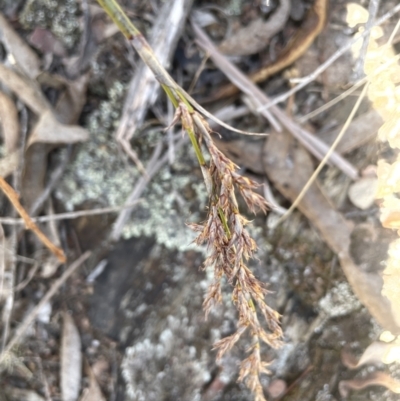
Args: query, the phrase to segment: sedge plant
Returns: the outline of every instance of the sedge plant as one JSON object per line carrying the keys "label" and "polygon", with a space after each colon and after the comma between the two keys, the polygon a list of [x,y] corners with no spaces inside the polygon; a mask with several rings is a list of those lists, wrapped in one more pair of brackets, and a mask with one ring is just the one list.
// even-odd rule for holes
{"label": "sedge plant", "polygon": [[[266,211],[268,206],[266,200],[254,191],[258,187],[257,183],[238,174],[238,167],[217,148],[211,136],[212,131],[205,119],[205,116],[236,132],[248,134],[227,125],[217,119],[203,108],[177,84],[156,58],[147,41],[114,0],[97,0],[109,15],[132,45],[142,60],[151,70],[175,108],[175,114],[171,126],[179,122],[189,137],[201,169],[209,199],[209,206],[207,220],[201,224],[191,224],[191,228],[198,233],[196,244],[207,244],[208,256],[204,263],[204,268],[212,268],[214,272],[214,280],[208,289],[203,306],[207,316],[214,304],[221,302],[221,284],[223,276],[232,287],[232,300],[238,312],[237,329],[233,334],[219,341],[215,345],[218,360],[235,345],[245,332],[249,332],[251,339],[247,357],[241,363],[239,377],[254,394],[256,401],[265,401],[259,374],[268,373],[267,363],[262,360],[260,347],[262,342],[276,349],[281,343],[282,332],[279,323],[279,314],[265,303],[266,286],[256,278],[247,265],[248,260],[253,257],[257,247],[245,226],[250,222],[242,216],[239,210],[236,194],[240,193],[249,209],[254,213],[258,210]],[[204,156],[204,149],[209,153],[209,163]],[[267,326],[259,321],[261,315]]]}

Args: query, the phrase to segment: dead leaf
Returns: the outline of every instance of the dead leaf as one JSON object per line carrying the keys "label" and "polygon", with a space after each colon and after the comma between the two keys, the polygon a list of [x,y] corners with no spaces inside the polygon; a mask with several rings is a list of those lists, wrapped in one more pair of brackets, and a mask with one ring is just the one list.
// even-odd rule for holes
{"label": "dead leaf", "polygon": [[339,391],[342,397],[347,398],[351,390],[360,390],[372,386],[383,386],[387,388],[392,392],[400,394],[400,382],[394,379],[388,374],[380,371],[375,371],[377,372],[370,373],[367,377],[363,378],[349,380],[339,381]]}
{"label": "dead leaf", "polygon": [[94,373],[92,368],[87,364],[86,363],[86,368],[85,370],[89,378],[89,388],[88,388],[84,390],[81,399],[80,397],[80,401],[105,401],[105,399],[102,393],[99,385],[96,379],[96,377]]}
{"label": "dead leaf", "polygon": [[73,82],[65,80],[67,95],[62,94],[56,106],[55,112],[48,108],[39,114],[39,120],[33,129],[33,131],[29,138],[27,149],[24,156],[25,163],[21,186],[23,190],[22,194],[28,209],[42,192],[44,188],[45,178],[47,167],[47,155],[55,146],[87,140],[89,136],[87,130],[77,126],[67,124],[75,123],[79,117],[86,97],[85,95],[88,76],[87,74]]}
{"label": "dead leaf", "polygon": [[[337,146],[336,151],[341,154],[346,154],[358,148],[371,140],[376,138],[376,134],[380,127],[382,126],[383,120],[376,110],[372,109],[357,117],[352,121],[344,136]],[[331,145],[340,132],[341,127],[321,133],[321,138],[329,145]],[[336,120],[342,121],[342,118],[347,118],[347,114],[339,115],[340,116],[335,115]],[[347,107],[345,109],[346,113],[347,113]]]}
{"label": "dead leaf", "polygon": [[4,93],[0,91],[0,122],[4,140],[5,149],[7,154],[13,152],[17,149],[19,138],[19,130],[18,113],[15,105],[13,101]]}
{"label": "dead leaf", "polygon": [[65,48],[61,41],[54,36],[51,31],[38,27],[36,27],[28,39],[30,44],[34,47],[39,50],[43,53],[49,53],[54,54],[58,56],[63,57],[67,55],[66,49]]}
{"label": "dead leaf", "polygon": [[7,399],[13,400],[24,401],[45,401],[44,399],[35,392],[31,390],[28,390],[16,388],[12,388],[8,387],[9,388],[5,388],[5,392],[7,395]]}
{"label": "dead leaf", "polygon": [[22,39],[14,30],[2,14],[0,12],[0,38],[8,52],[12,54],[17,63],[27,76],[31,78],[35,78],[39,75],[41,71],[40,67],[41,63],[39,58],[36,54]]}
{"label": "dead leaf", "polygon": [[222,42],[218,49],[224,54],[237,56],[250,55],[259,52],[267,46],[269,39],[282,30],[289,16],[291,7],[291,0],[281,0],[279,6],[273,15],[266,21],[262,18],[257,18],[251,22],[246,26],[242,27]]}
{"label": "dead leaf", "polygon": [[90,75],[91,74],[85,74],[73,81],[64,79],[65,89],[58,99],[56,107],[56,112],[57,120],[65,124],[76,124],[79,118],[86,101],[86,90]]}
{"label": "dead leaf", "polygon": [[66,125],[59,122],[51,111],[45,111],[40,117],[29,138],[28,147],[35,143],[41,143],[58,145],[65,144],[70,144],[78,142],[86,141],[89,137],[87,130],[79,126],[70,125]]}
{"label": "dead leaf", "polygon": [[6,67],[4,64],[0,63],[0,82],[1,82],[12,91],[34,112],[39,115],[46,111],[50,110],[51,108],[50,104],[42,93],[36,81],[30,79],[17,73],[11,69]]}
{"label": "dead leaf", "polygon": [[383,276],[384,284],[382,291],[382,295],[388,298],[391,304],[391,309],[394,316],[400,326],[400,293],[398,288],[398,284],[400,280],[399,256],[400,252],[400,239],[397,239],[390,244],[388,252],[388,258],[386,261],[386,267],[383,272]]}
{"label": "dead leaf", "polygon": [[62,336],[61,351],[60,360],[61,358],[61,368],[60,377],[62,400],[65,401],[76,401],[79,395],[82,376],[82,365],[81,342],[79,333],[72,318],[68,313],[64,313],[63,319],[64,321]]}
{"label": "dead leaf", "polygon": [[[351,236],[353,229],[353,223],[345,218],[336,210],[325,196],[318,185],[314,183],[307,192],[299,205],[300,210],[320,232],[325,242],[338,256],[344,273],[356,296],[366,306],[373,317],[385,328],[395,333],[400,332],[400,328],[397,324],[394,317],[390,311],[390,305],[387,299],[381,295],[383,281],[379,274],[377,265],[374,272],[366,272],[357,265],[350,254]],[[294,201],[314,171],[313,163],[310,156],[304,148],[297,145],[287,132],[283,132],[278,135],[273,133],[265,141],[263,160],[265,171],[271,181],[284,197],[290,200]]]}
{"label": "dead leaf", "polygon": [[24,160],[24,168],[22,176],[21,194],[24,201],[24,204],[27,210],[30,210],[34,202],[40,195],[44,189],[47,166],[47,161],[48,153],[55,147],[52,145],[38,143],[34,143],[25,151]]}
{"label": "dead leaf", "polygon": [[379,363],[390,364],[397,361],[400,361],[400,346],[397,342],[393,342],[389,343],[378,341],[373,341],[366,349],[358,361],[347,351],[343,351],[341,357],[343,363],[347,368],[352,369],[356,369],[363,365],[368,364],[374,364]]}
{"label": "dead leaf", "polygon": [[0,160],[0,176],[4,178],[5,178],[16,170],[18,167],[20,159],[20,154],[21,152],[17,150],[1,159]]}

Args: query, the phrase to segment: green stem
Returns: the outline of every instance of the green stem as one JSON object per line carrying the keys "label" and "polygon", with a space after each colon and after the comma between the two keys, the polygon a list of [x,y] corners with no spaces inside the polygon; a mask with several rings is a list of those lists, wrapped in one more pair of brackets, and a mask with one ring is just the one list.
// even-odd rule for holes
{"label": "green stem", "polygon": [[140,31],[137,29],[124,12],[119,5],[115,0],[97,0],[100,5],[104,9],[127,39],[131,39],[136,36],[140,35]]}
{"label": "green stem", "polygon": [[177,99],[176,98],[173,94],[170,88],[167,86],[163,84],[161,84],[161,86],[167,95],[170,100],[173,104],[175,108],[177,108],[179,104]]}
{"label": "green stem", "polygon": [[218,209],[218,213],[221,221],[224,228],[224,230],[229,240],[231,237],[231,233],[227,222],[226,217],[223,211],[219,206]]}

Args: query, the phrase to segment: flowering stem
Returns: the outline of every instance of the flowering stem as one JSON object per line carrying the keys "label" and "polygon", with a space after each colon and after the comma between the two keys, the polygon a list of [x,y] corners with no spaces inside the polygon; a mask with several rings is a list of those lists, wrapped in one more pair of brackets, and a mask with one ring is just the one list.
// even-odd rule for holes
{"label": "flowering stem", "polygon": [[219,206],[218,211],[218,213],[221,221],[223,225],[224,230],[228,238],[228,241],[231,237],[231,233],[227,222],[226,217],[222,209]]}

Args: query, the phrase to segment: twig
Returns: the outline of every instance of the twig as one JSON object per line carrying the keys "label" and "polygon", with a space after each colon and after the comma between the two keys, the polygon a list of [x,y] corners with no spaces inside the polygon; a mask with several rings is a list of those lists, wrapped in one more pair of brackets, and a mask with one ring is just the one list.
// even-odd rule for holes
{"label": "twig", "polygon": [[265,198],[269,204],[272,211],[279,215],[284,215],[287,210],[287,209],[279,205],[276,200],[271,190],[271,188],[268,181],[264,179],[263,188],[263,194]]}
{"label": "twig", "polygon": [[340,141],[347,130],[353,119],[359,107],[367,92],[369,86],[368,82],[364,87],[362,92],[347,119],[340,132],[327,153],[301,191],[291,206],[283,216],[276,222],[276,226],[278,225],[286,219],[299,204],[310,187],[314,182],[318,175],[329,159],[330,154],[332,153]]}
{"label": "twig", "polygon": [[394,40],[396,35],[400,28],[400,19],[399,19],[389,38],[388,43],[389,46],[393,45]]}
{"label": "twig", "polygon": [[380,0],[369,0],[369,6],[368,11],[369,15],[367,23],[365,24],[365,28],[369,33],[363,38],[363,42],[360,50],[359,57],[356,62],[356,64],[354,68],[354,72],[353,76],[356,81],[364,76],[365,76],[364,71],[364,67],[365,59],[367,54],[370,37],[371,31],[375,23],[376,16],[379,8]]}
{"label": "twig", "polygon": [[[357,89],[368,81],[368,79],[376,76],[386,70],[390,65],[396,63],[400,58],[400,54],[399,54],[389,60],[384,64],[377,69],[368,77],[364,77],[358,81],[348,89],[330,101],[328,102],[304,116],[301,117],[297,120],[301,123],[305,122],[333,106],[345,98]],[[398,23],[400,27],[400,19]]]}
{"label": "twig", "polygon": [[[248,94],[252,101],[254,101],[255,107],[264,103],[268,98],[260,89],[257,85],[256,85],[222,55],[216,48],[204,32],[194,23],[191,23],[198,39],[199,45],[209,52],[211,57],[216,65],[222,70],[235,85]],[[277,106],[273,106],[270,113],[264,114],[264,109],[261,113],[268,119],[271,112],[277,120],[316,157],[321,159],[326,155],[329,150],[329,146],[291,120],[289,116]],[[354,166],[335,152],[330,154],[330,162],[336,166],[353,179],[358,178],[358,173]]]}
{"label": "twig", "polygon": [[88,251],[82,255],[73,263],[66,270],[59,279],[56,280],[48,291],[43,297],[33,310],[28,314],[16,330],[14,335],[0,355],[0,365],[4,359],[7,355],[12,349],[22,338],[26,331],[30,325],[35,319],[38,314],[44,305],[49,302],[51,298],[55,295],[58,290],[73,273],[79,267],[88,259],[92,252]]}
{"label": "twig", "polygon": [[[95,209],[84,211],[79,211],[56,214],[49,216],[43,216],[30,219],[35,222],[44,222],[62,220],[70,219],[74,219],[85,216],[96,215],[111,213],[117,212],[123,209],[127,209],[137,205],[140,201],[140,198],[137,201],[127,204],[119,206],[102,208]],[[24,219],[4,218],[0,218],[0,224],[13,225],[17,225],[24,224]]]}
{"label": "twig", "polygon": [[[118,129],[116,132],[116,138],[130,158],[134,161],[140,171],[144,174],[145,169],[137,154],[132,148],[130,142],[135,133],[142,125],[148,109],[154,104],[158,97],[160,87],[156,78],[151,71],[147,68],[146,64],[142,62],[138,67],[134,76],[130,83]],[[158,15],[155,23],[152,29],[152,33],[149,42],[157,58],[163,66],[168,67],[176,47],[177,42],[193,0],[170,0],[165,2]]]}
{"label": "twig", "polygon": [[70,158],[72,150],[72,146],[68,145],[66,152],[60,164],[52,173],[48,183],[46,187],[40,195],[35,200],[32,205],[30,209],[30,215],[34,217],[43,205],[50,195],[55,186],[59,183],[60,179],[66,168]]}
{"label": "twig", "polygon": [[208,60],[209,56],[208,54],[205,54],[202,59],[200,66],[198,67],[196,72],[190,84],[188,89],[188,93],[192,93],[197,83],[200,76],[203,71]]}
{"label": "twig", "polygon": [[[8,278],[6,288],[3,287],[2,289],[6,295],[2,313],[3,329],[2,338],[0,348],[0,350],[3,350],[7,341],[10,329],[10,323],[14,302],[14,293],[13,289],[15,280],[15,261],[10,261],[8,270],[7,274]],[[11,235],[11,246],[14,253],[16,248],[16,233],[14,228]],[[6,259],[4,256],[4,263],[3,278],[6,274]],[[3,256],[6,249],[3,247]]]}
{"label": "twig", "polygon": [[62,249],[61,249],[53,244],[39,228],[32,220],[19,201],[17,193],[14,190],[1,176],[0,179],[0,187],[13,205],[24,221],[26,228],[32,230],[47,248],[53,253],[57,256],[61,263],[63,263],[67,260]]}
{"label": "twig", "polygon": [[[167,129],[168,152],[169,164],[172,165],[175,159],[175,155],[174,136],[174,132],[173,127],[171,127]],[[167,109],[168,107],[168,121],[172,121],[173,117],[173,106],[171,102],[168,102]]]}
{"label": "twig", "polygon": [[37,270],[39,269],[40,265],[37,261],[32,268],[30,270],[26,278],[26,279],[21,282],[16,286],[13,288],[14,292],[18,292],[20,291],[28,285],[28,284],[33,278]]}
{"label": "twig", "polygon": [[309,365],[300,375],[299,377],[295,379],[285,391],[277,398],[273,401],[279,401],[285,397],[289,392],[293,390],[293,388],[299,384],[314,368],[312,365]]}
{"label": "twig", "polygon": [[[344,46],[337,51],[314,71],[314,72],[305,77],[303,77],[300,83],[288,91],[280,95],[260,106],[257,110],[259,112],[266,110],[284,101],[291,96],[299,91],[313,81],[332,64],[340,57],[349,50],[350,50],[352,46],[360,40],[368,35],[373,27],[371,29],[367,29],[363,32],[356,38],[349,42]],[[374,26],[378,26],[382,24],[388,20],[397,13],[400,12],[400,3],[375,22]]]}
{"label": "twig", "polygon": [[0,222],[0,237],[2,249],[0,251],[0,300],[1,298],[3,293],[4,285],[5,269],[6,259],[5,255],[6,251],[5,238],[5,234],[2,226]]}

